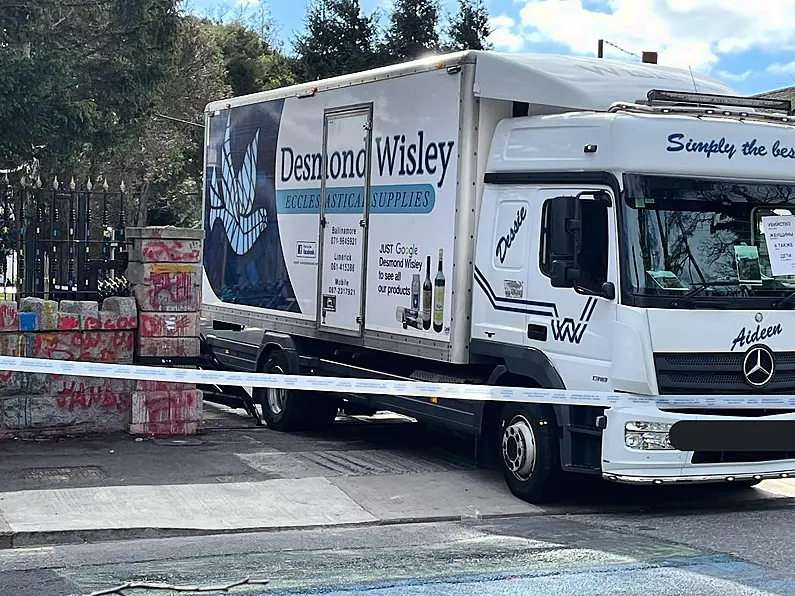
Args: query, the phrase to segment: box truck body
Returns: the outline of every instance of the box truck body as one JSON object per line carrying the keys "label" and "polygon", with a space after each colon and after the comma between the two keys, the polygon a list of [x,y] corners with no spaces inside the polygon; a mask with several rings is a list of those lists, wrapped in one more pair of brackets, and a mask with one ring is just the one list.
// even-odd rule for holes
{"label": "box truck body", "polygon": [[[795,135],[790,125],[724,107],[749,102],[715,80],[678,69],[567,57],[465,52],[218,102],[207,107],[205,162],[204,318],[215,327],[206,333],[219,361],[236,370],[462,382],[637,393],[741,393],[792,389],[786,353],[777,376],[755,387],[744,368],[748,349],[763,346],[765,358],[787,350],[784,330],[792,313],[776,306],[795,286],[776,261],[758,230],[792,215],[763,210],[764,193],[773,193],[786,208]],[[628,482],[751,479],[788,473],[795,465],[790,455],[743,461],[671,449],[666,433],[673,421],[694,415],[649,407],[628,411],[551,404],[547,407],[349,394],[346,408],[388,409],[476,436],[484,452],[493,452],[515,494],[530,501],[544,498],[560,470],[589,472]],[[339,398],[268,389],[259,395],[268,425],[285,430],[334,420]],[[744,286],[737,255],[751,256],[755,294],[708,300],[714,287]],[[636,103],[656,89],[669,93],[666,110]],[[563,215],[583,228],[569,238]],[[736,209],[706,207],[723,197]],[[720,420],[743,418],[736,412],[721,412]],[[749,221],[720,228],[725,218]],[[785,419],[791,412],[764,412]],[[720,262],[704,274],[705,262]]]}

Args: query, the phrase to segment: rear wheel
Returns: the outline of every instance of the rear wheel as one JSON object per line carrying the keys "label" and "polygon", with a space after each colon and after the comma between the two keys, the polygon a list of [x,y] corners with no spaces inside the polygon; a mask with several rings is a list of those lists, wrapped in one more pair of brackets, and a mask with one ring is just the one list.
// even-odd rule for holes
{"label": "rear wheel", "polygon": [[743,480],[735,480],[731,482],[727,483],[723,483],[722,486],[732,489],[742,490],[754,487],[763,481],[760,479],[745,479]]}
{"label": "rear wheel", "polygon": [[562,477],[554,413],[540,404],[506,404],[502,410],[499,426],[499,442],[500,466],[505,480],[512,493],[519,498],[530,503],[541,503],[553,500],[560,495]]}
{"label": "rear wheel", "polygon": [[[262,407],[263,417],[268,427],[276,431],[317,430],[330,426],[334,421],[338,412],[338,401],[334,396],[314,392],[291,390],[280,388],[257,388],[255,394]],[[288,374],[289,364],[282,350],[275,350],[268,354],[260,371],[267,374]]]}

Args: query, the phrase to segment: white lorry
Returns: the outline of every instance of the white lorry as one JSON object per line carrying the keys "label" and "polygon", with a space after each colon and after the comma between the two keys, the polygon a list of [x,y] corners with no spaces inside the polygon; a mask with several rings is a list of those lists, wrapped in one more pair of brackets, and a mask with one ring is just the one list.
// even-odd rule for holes
{"label": "white lorry", "polygon": [[[212,325],[205,337],[220,364],[234,370],[360,378],[418,380],[653,395],[746,395],[788,393],[795,387],[794,263],[795,137],[789,102],[746,98],[710,78],[663,66],[571,57],[463,52],[212,103],[206,109],[203,318]],[[622,483],[733,482],[747,485],[795,472],[795,451],[677,451],[667,433],[677,420],[794,420],[787,410],[689,410],[528,404],[264,389],[256,394],[268,426],[277,430],[317,428],[332,423],[340,407],[350,412],[387,410],[477,437],[479,461],[500,466],[512,493],[532,503],[554,498],[564,472],[592,473]]]}

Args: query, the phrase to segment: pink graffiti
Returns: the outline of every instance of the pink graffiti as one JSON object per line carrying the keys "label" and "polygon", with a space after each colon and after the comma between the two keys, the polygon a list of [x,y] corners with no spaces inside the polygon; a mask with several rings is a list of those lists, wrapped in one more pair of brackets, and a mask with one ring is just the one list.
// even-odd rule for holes
{"label": "pink graffiti", "polygon": [[0,307],[0,329],[5,330],[14,330],[18,329],[18,313],[16,307],[10,307],[3,303]]}
{"label": "pink graffiti", "polygon": [[153,241],[145,242],[142,249],[142,254],[144,262],[169,262],[173,263],[188,262],[194,262],[198,261],[200,254],[200,248],[196,242],[184,243],[178,240],[160,240]]}
{"label": "pink graffiti", "polygon": [[191,302],[193,298],[191,283],[192,277],[190,272],[177,272],[172,274],[168,272],[154,273],[149,277],[150,284],[148,291],[148,296],[151,304],[162,304],[166,303],[179,304]]}
{"label": "pink graffiti", "polygon": [[109,387],[90,385],[86,387],[84,382],[73,381],[62,381],[60,388],[56,393],[56,400],[59,407],[70,410],[81,409],[86,409],[96,406],[109,409],[114,409],[118,412],[124,412],[129,410],[131,406],[131,397],[127,394],[114,392]]}
{"label": "pink graffiti", "polygon": [[189,329],[191,325],[191,319],[186,315],[171,316],[169,315],[154,315],[141,313],[141,335],[149,337],[176,336],[180,336],[185,335],[185,331]]}

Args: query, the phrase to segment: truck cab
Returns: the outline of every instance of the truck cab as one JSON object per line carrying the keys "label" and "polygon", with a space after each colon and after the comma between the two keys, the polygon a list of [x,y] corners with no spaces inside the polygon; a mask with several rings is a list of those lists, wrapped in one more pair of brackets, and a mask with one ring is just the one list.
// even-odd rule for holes
{"label": "truck cab", "polygon": [[[795,354],[789,328],[795,324],[795,272],[791,232],[795,232],[795,183],[791,175],[795,149],[795,130],[787,115],[749,109],[755,102],[737,98],[735,107],[710,107],[710,96],[651,91],[647,105],[618,103],[603,113],[579,112],[504,120],[497,126],[490,151],[478,228],[473,295],[472,347],[477,353],[501,353],[515,364],[516,371],[548,388],[625,393],[676,398],[791,393],[795,384]],[[649,407],[590,408],[553,406],[562,431],[558,448],[563,469],[599,471],[606,479],[632,483],[730,482],[752,484],[766,478],[786,477],[795,471],[795,450],[774,452],[725,450],[680,451],[671,444],[669,430],[679,420],[794,420],[793,411],[770,409],[703,410]],[[505,436],[503,458],[510,471],[506,478],[516,493],[532,492],[543,459],[552,447],[536,436],[542,429],[532,415],[502,421]]]}

